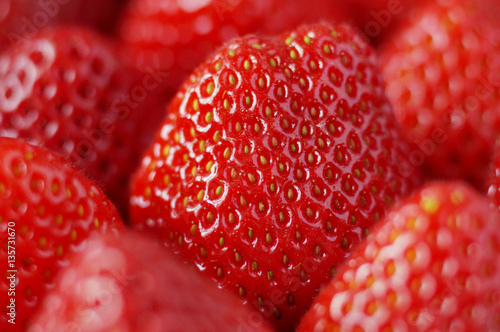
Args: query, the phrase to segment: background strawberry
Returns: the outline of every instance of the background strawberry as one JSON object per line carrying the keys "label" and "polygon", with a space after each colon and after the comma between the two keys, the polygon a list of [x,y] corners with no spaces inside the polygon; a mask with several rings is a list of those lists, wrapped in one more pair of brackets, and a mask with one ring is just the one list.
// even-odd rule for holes
{"label": "background strawberry", "polygon": [[497,74],[500,69],[500,26],[498,22],[499,2],[486,0],[445,0],[428,2],[417,10],[405,27],[395,33],[394,38],[381,48],[381,66],[387,85],[387,94],[394,106],[396,114],[403,127],[407,139],[418,144],[422,150],[413,154],[414,163],[422,164],[430,178],[465,178],[481,189],[485,187],[487,172],[493,153],[493,146],[500,128],[500,80]]}
{"label": "background strawberry", "polygon": [[39,31],[55,25],[70,24],[86,25],[109,33],[113,31],[122,10],[127,0],[52,0],[0,0],[0,51],[16,45],[21,41],[29,40]]}
{"label": "background strawberry", "polygon": [[258,331],[268,332],[272,330],[257,312],[248,311],[231,294],[223,292],[173,257],[149,238],[131,232],[118,238],[94,238],[90,240],[86,249],[73,257],[68,266],[61,273],[55,288],[47,297],[41,310],[29,332],[45,331],[66,332],[70,326],[81,332],[128,331],[132,332],[147,331],[153,332],[182,331],[229,331]]}
{"label": "background strawberry", "polygon": [[[69,254],[83,249],[86,244],[86,238],[91,234],[115,233],[124,227],[116,210],[97,186],[67,164],[65,160],[41,148],[35,147],[21,141],[8,138],[0,138],[0,258],[3,274],[0,284],[0,303],[2,310],[0,321],[0,331],[25,331],[33,314],[48,290],[54,287],[54,278],[62,266],[66,265]],[[7,315],[10,298],[15,298],[17,316],[14,325],[7,322]],[[7,270],[17,270],[16,279],[15,296],[8,296],[10,283],[7,277],[11,274]],[[13,246],[15,250],[15,266],[8,265],[8,253]],[[8,228],[15,229],[15,243],[8,243]]]}
{"label": "background strawberry", "polygon": [[165,244],[183,255],[222,287],[238,293],[246,303],[254,304],[282,330],[291,329],[312,301],[317,290],[349,255],[351,248],[361,241],[373,223],[383,216],[387,207],[407,193],[418,179],[418,173],[408,174],[399,162],[410,149],[402,139],[383,91],[373,52],[349,27],[324,25],[301,28],[274,40],[249,36],[229,43],[200,66],[182,87],[170,106],[167,119],[147,154],[133,182],[131,213],[134,227],[148,229],[162,237]]}
{"label": "background strawberry", "polygon": [[21,47],[18,51],[11,50],[0,57],[0,136],[23,138],[36,145],[41,144],[65,157],[75,166],[102,186],[105,191],[123,212],[127,205],[129,176],[139,164],[141,154],[150,143],[154,132],[164,116],[163,105],[157,89],[166,75],[151,67],[147,73],[139,72],[128,63],[127,55],[120,50],[119,46],[89,30],[67,27],[43,31]]}
{"label": "background strawberry", "polygon": [[169,97],[173,96],[186,77],[214,51],[228,40],[251,33],[258,33],[263,35],[281,33],[286,30],[292,29],[303,23],[315,23],[323,20],[334,21],[344,21],[347,17],[348,6],[342,1],[320,0],[314,1],[314,6],[304,0],[216,0],[196,1],[174,0],[132,0],[123,16],[120,32],[121,39],[128,45],[138,50],[138,60],[139,66],[152,63],[158,63],[161,69],[170,73],[169,80],[165,82],[164,88]]}
{"label": "background strawberry", "polygon": [[320,294],[300,325],[298,331],[383,331],[498,331],[500,326],[500,235],[498,228],[500,217],[489,205],[489,201],[464,184],[456,183],[436,183],[427,186],[406,200],[389,214],[383,224],[353,254],[351,260],[343,266],[335,278]]}

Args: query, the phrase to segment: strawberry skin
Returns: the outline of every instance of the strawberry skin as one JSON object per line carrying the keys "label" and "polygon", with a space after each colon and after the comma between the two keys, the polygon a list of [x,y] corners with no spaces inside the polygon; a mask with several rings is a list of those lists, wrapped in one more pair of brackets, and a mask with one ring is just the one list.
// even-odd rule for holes
{"label": "strawberry skin", "polygon": [[42,307],[29,331],[34,332],[66,332],[70,326],[81,332],[129,331],[134,332],[159,332],[198,331],[202,332],[225,331],[271,332],[272,330],[257,313],[247,310],[234,295],[217,289],[213,284],[203,278],[155,242],[142,234],[128,233],[118,238],[92,237],[85,250],[73,256],[68,265],[60,274],[56,286],[47,296]]}
{"label": "strawberry skin", "polygon": [[493,147],[500,131],[500,81],[497,74],[500,69],[500,26],[498,22],[500,7],[498,1],[482,0],[447,0],[443,1],[430,1],[417,9],[406,25],[397,32],[392,40],[384,45],[380,51],[384,78],[387,83],[387,93],[408,140],[417,144],[420,151],[414,152],[413,159],[417,165],[422,165],[429,178],[465,179],[480,189],[485,189],[488,170],[484,167],[490,164],[493,153]]}
{"label": "strawberry skin", "polygon": [[430,184],[418,191],[389,213],[385,220],[353,254],[351,259],[344,265],[333,280],[322,291],[298,328],[299,332],[316,331],[500,331],[500,235],[498,228],[500,217],[489,205],[488,200],[463,183],[444,182]]}
{"label": "strawberry skin", "polygon": [[383,216],[387,207],[410,191],[418,180],[418,174],[404,173],[399,162],[408,151],[384,94],[372,49],[348,27],[323,24],[301,28],[273,40],[249,36],[230,42],[200,66],[183,86],[169,107],[167,119],[132,182],[131,219],[136,228],[147,229],[161,237],[166,245],[185,257],[222,287],[240,294],[244,302],[255,305],[281,330],[290,330],[312,301],[318,288],[330,278],[330,274],[349,256],[350,249],[361,241],[373,223]]}
{"label": "strawberry skin", "polygon": [[41,144],[67,158],[72,164],[101,185],[122,212],[126,209],[128,198],[128,177],[140,163],[140,156],[152,140],[152,136],[163,116],[163,103],[156,89],[163,78],[160,73],[145,74],[132,67],[118,45],[87,29],[75,28],[58,28],[43,31],[16,51],[11,50],[0,56],[0,136],[4,136],[24,139],[35,145]]}
{"label": "strawberry skin", "polygon": [[17,282],[15,293],[17,317],[15,326],[7,322],[8,317],[4,311],[10,300],[8,293],[10,283],[5,274],[0,283],[0,301],[3,311],[0,320],[0,331],[24,331],[32,315],[49,289],[54,288],[54,279],[61,267],[67,264],[69,254],[84,249],[86,238],[92,234],[115,233],[125,228],[115,208],[98,187],[73,168],[63,159],[44,149],[30,145],[22,141],[8,138],[0,138],[0,257],[4,271],[14,269],[7,266],[8,246],[7,233],[9,222],[15,223],[15,270],[17,270]]}

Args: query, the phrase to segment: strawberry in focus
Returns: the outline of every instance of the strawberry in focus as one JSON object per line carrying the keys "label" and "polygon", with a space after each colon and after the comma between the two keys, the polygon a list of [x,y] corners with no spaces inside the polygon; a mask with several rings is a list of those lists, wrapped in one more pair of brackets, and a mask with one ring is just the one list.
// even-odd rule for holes
{"label": "strawberry in focus", "polygon": [[151,142],[155,132],[164,116],[163,103],[158,88],[166,75],[151,68],[149,73],[141,73],[129,64],[127,54],[120,50],[119,45],[87,29],[65,27],[43,31],[16,51],[11,50],[0,56],[0,136],[24,139],[35,145],[42,145],[65,157],[75,166],[100,185],[124,215],[127,206],[129,177],[139,164],[142,153]]}
{"label": "strawberry in focus", "polygon": [[324,25],[303,27],[275,39],[264,39],[250,35],[227,44],[197,69],[181,88],[169,107],[167,118],[132,182],[131,213],[132,225],[160,236],[165,245],[192,262],[222,288],[238,293],[244,302],[255,306],[281,330],[291,330],[311,303],[319,287],[325,283],[392,203],[407,195],[419,181],[418,172],[407,172],[402,165],[410,149],[403,139],[384,93],[373,50],[349,27]]}
{"label": "strawberry in focus", "polygon": [[[86,238],[92,234],[116,233],[125,228],[115,208],[98,187],[73,168],[63,159],[44,149],[32,146],[22,141],[8,138],[0,138],[0,257],[2,264],[2,279],[0,283],[0,303],[3,311],[0,320],[0,331],[25,331],[34,313],[48,290],[54,287],[54,279],[61,267],[67,264],[69,253],[80,251],[86,246]],[[15,326],[7,321],[13,317],[8,315],[11,298],[15,298]],[[6,278],[12,276],[7,270],[17,270],[14,289],[15,296],[10,295],[11,280]],[[15,240],[7,239],[13,232]],[[12,259],[7,256],[16,256],[11,266]]]}
{"label": "strawberry in focus", "polygon": [[204,332],[221,331],[272,332],[258,312],[250,312],[231,294],[219,290],[211,283],[200,276],[155,242],[141,234],[127,233],[118,238],[91,238],[85,250],[73,256],[65,269],[61,271],[56,287],[48,295],[29,332],[49,331],[54,332],[67,332],[69,327],[82,332],[128,331],[133,332],[158,332],[197,331]]}
{"label": "strawberry in focus", "polygon": [[351,259],[344,265],[328,286],[324,288],[299,326],[298,332],[319,331],[494,331],[500,330],[500,238],[498,227],[500,217],[495,209],[490,208],[488,200],[463,183],[443,183],[429,184],[417,192],[388,214],[386,219],[353,254]]}
{"label": "strawberry in focus", "polygon": [[495,140],[499,139],[500,125],[500,81],[498,75],[500,68],[500,27],[498,20],[500,9],[498,1],[484,0],[445,0],[428,2],[418,8],[404,27],[394,34],[394,38],[386,43],[381,50],[381,66],[387,86],[386,91],[408,140],[419,145],[420,151],[413,156],[414,163],[421,164],[429,178],[442,178],[465,179],[482,191],[486,186],[487,166],[491,162]]}

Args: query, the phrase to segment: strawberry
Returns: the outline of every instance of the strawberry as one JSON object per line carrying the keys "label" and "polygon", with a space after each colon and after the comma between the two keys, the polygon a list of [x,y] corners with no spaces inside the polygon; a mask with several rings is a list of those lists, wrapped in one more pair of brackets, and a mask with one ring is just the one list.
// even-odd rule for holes
{"label": "strawberry", "polygon": [[0,0],[0,50],[12,46],[16,47],[16,45],[19,41],[32,38],[37,32],[51,26],[63,24],[75,24],[91,26],[105,32],[113,32],[120,12],[124,6],[126,0],[109,0],[105,1],[97,0]]}
{"label": "strawberry", "polygon": [[494,209],[490,208],[488,200],[463,183],[443,182],[430,184],[418,191],[389,213],[386,219],[353,254],[351,259],[341,268],[335,278],[322,291],[298,328],[298,332],[316,331],[500,331],[500,233],[498,227],[500,217]]}
{"label": "strawberry", "polygon": [[255,331],[272,332],[259,314],[248,310],[231,294],[223,292],[182,263],[174,256],[142,234],[128,233],[119,238],[91,238],[85,250],[73,256],[66,268],[61,272],[55,287],[46,298],[42,307],[29,331],[34,332],[52,331],[57,332],[65,332],[72,329],[82,332],[128,331],[132,332],[147,331],[153,332],[178,331]]}
{"label": "strawberry", "polygon": [[401,162],[410,149],[403,140],[384,94],[373,51],[350,27],[321,25],[303,27],[272,40],[249,36],[230,42],[201,65],[181,88],[169,108],[167,118],[132,182],[131,219],[136,228],[146,229],[160,236],[167,247],[179,252],[223,288],[239,293],[245,303],[255,304],[281,331],[292,328],[311,302],[317,290],[349,255],[350,249],[360,242],[373,223],[383,216],[388,206],[409,192],[418,179],[418,173],[407,173]]}
{"label": "strawberry", "polygon": [[165,84],[165,92],[169,97],[173,96],[186,77],[209,55],[225,42],[233,38],[251,33],[270,34],[281,33],[285,30],[292,29],[302,23],[315,23],[322,20],[341,21],[348,17],[347,10],[348,6],[342,1],[316,0],[313,6],[302,0],[205,0],[201,1],[173,0],[131,0],[123,17],[120,32],[121,39],[128,45],[138,50],[138,64],[158,63],[163,71],[167,71],[171,74]]}
{"label": "strawberry", "polygon": [[0,283],[0,303],[3,311],[0,320],[0,331],[24,331],[29,324],[30,319],[48,290],[54,287],[54,279],[61,267],[67,264],[69,254],[82,250],[86,245],[86,238],[92,234],[114,233],[125,228],[115,208],[106,198],[98,187],[73,168],[62,158],[44,149],[30,145],[22,141],[8,138],[0,138],[0,256],[3,277]]}
{"label": "strawberry", "polygon": [[494,143],[500,131],[500,81],[497,74],[500,69],[500,26],[498,22],[500,7],[498,1],[482,0],[445,0],[426,2],[424,6],[418,8],[407,25],[396,33],[393,39],[381,48],[381,65],[387,85],[387,94],[394,106],[396,115],[403,127],[406,139],[420,146],[410,157],[415,164],[422,165],[429,178],[455,178],[465,179],[480,189],[485,188],[487,172],[486,165],[490,164]]}
{"label": "strawberry", "polygon": [[89,30],[76,28],[58,28],[44,31],[21,45],[18,51],[11,50],[0,56],[0,135],[24,139],[35,145],[41,144],[65,157],[75,166],[103,186],[106,192],[124,213],[128,199],[128,177],[139,164],[143,150],[150,144],[154,131],[163,117],[162,99],[156,89],[166,76],[150,67],[149,74],[144,74],[131,66],[119,46]]}

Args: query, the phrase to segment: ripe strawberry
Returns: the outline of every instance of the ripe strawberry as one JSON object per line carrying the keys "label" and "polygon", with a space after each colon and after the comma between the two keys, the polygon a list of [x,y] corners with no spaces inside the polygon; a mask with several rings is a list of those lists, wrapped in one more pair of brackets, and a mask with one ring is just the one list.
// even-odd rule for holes
{"label": "ripe strawberry", "polygon": [[385,45],[381,51],[383,74],[387,84],[387,93],[395,108],[396,114],[404,129],[405,137],[419,145],[421,150],[414,154],[413,161],[423,166],[430,178],[465,178],[480,189],[485,187],[487,172],[485,166],[490,164],[494,143],[500,131],[500,81],[497,75],[500,69],[500,27],[498,23],[499,7],[498,1],[482,0],[444,0],[430,2],[419,8],[407,26],[396,33],[393,40]]}
{"label": "ripe strawberry", "polygon": [[500,217],[489,205],[488,201],[466,185],[459,183],[434,183],[425,187],[406,200],[389,214],[386,219],[353,254],[351,259],[343,266],[334,279],[320,294],[298,328],[299,332],[314,331],[500,331],[500,235],[498,228]]}
{"label": "ripe strawberry", "polygon": [[154,332],[177,331],[262,331],[266,332],[271,331],[259,314],[248,310],[231,294],[223,292],[189,268],[144,235],[128,233],[119,238],[92,238],[84,251],[73,256],[68,265],[60,274],[55,287],[46,298],[41,309],[29,331],[34,332],[42,331],[65,332],[71,329],[84,332],[127,331],[133,332],[146,331]]}
{"label": "ripe strawberry", "polygon": [[11,50],[0,57],[0,136],[23,138],[36,145],[42,144],[48,148],[66,157],[73,165],[98,182],[123,211],[128,200],[128,178],[138,165],[143,151],[151,142],[152,136],[163,116],[162,103],[156,89],[164,78],[164,73],[151,71],[146,75],[131,67],[119,46],[89,30],[74,28],[59,28],[52,30],[45,30],[25,44],[17,51]]}
{"label": "ripe strawberry", "polygon": [[11,46],[15,47],[18,42],[24,39],[30,39],[39,31],[51,26],[63,24],[75,24],[91,26],[105,32],[112,32],[117,22],[120,12],[124,6],[125,0],[108,0],[106,1],[96,0],[0,0],[0,51]]}
{"label": "ripe strawberry", "polygon": [[167,119],[132,183],[131,216],[136,228],[145,228],[162,237],[166,245],[181,253],[222,287],[239,293],[246,303],[254,304],[282,330],[291,329],[311,302],[318,288],[330,278],[330,273],[349,256],[350,249],[361,241],[370,226],[382,216],[389,205],[407,193],[418,178],[417,174],[407,175],[399,162],[408,152],[408,146],[403,142],[383,91],[373,52],[349,27],[325,24],[300,28],[275,40],[248,36],[229,43],[200,66],[182,87],[170,106]]}
{"label": "ripe strawberry", "polygon": [[165,91],[170,97],[174,95],[185,78],[214,51],[225,42],[233,38],[251,33],[274,34],[293,28],[303,23],[316,23],[322,20],[335,21],[343,21],[349,17],[345,1],[319,0],[315,1],[313,6],[306,1],[300,0],[205,0],[201,1],[173,0],[132,0],[124,14],[120,30],[121,39],[128,45],[139,50],[138,60],[139,64],[159,63],[161,69],[170,73],[169,79],[165,81]]}
{"label": "ripe strawberry", "polygon": [[[68,255],[73,252],[81,251],[86,245],[86,238],[91,234],[115,233],[124,228],[121,220],[115,208],[106,198],[99,188],[74,169],[63,159],[44,149],[32,146],[22,141],[8,138],[0,138],[0,258],[3,278],[0,283],[0,304],[2,308],[0,331],[24,331],[29,324],[29,320],[48,290],[54,286],[54,279],[61,267],[68,263]],[[15,325],[7,322],[14,317],[9,315],[12,311],[16,312]],[[12,280],[7,278],[15,275],[15,287],[12,287]],[[16,308],[8,308],[14,298]],[[18,271],[11,274],[11,270]]]}

